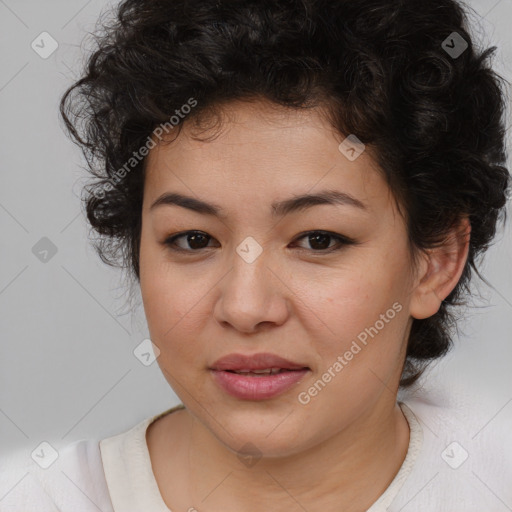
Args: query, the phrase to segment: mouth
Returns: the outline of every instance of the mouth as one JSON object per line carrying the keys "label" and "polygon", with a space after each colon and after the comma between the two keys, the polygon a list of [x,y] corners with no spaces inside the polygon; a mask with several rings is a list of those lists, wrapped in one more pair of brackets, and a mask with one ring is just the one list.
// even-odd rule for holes
{"label": "mouth", "polygon": [[215,362],[209,369],[216,383],[222,390],[230,395],[243,400],[263,400],[275,397],[289,390],[305,377],[311,370],[308,366],[288,360],[276,355],[267,353],[248,356],[240,354],[232,354],[224,357]]}
{"label": "mouth", "polygon": [[212,377],[219,389],[231,396],[241,400],[254,400],[258,401],[271,399],[289,391],[299,383],[312,370],[305,368],[292,370],[288,369],[272,368],[272,369],[256,371],[249,371],[211,370]]}
{"label": "mouth", "polygon": [[283,358],[273,354],[257,354],[250,356],[239,354],[231,354],[220,359],[209,369],[214,381],[223,392],[240,400],[269,400],[289,391],[295,386],[311,371],[309,367]]}
{"label": "mouth", "polygon": [[259,353],[250,355],[238,354],[234,353],[220,358],[209,368],[212,370],[220,370],[241,373],[250,373],[258,375],[263,374],[276,374],[283,371],[287,371],[302,370],[309,367],[307,365],[292,361],[275,354],[267,353]]}
{"label": "mouth", "polygon": [[260,377],[279,374],[287,372],[291,372],[305,370],[310,369],[306,367],[302,368],[293,369],[283,368],[275,367],[277,368],[272,368],[257,370],[246,369],[236,370],[222,370],[225,371],[241,375],[248,377]]}

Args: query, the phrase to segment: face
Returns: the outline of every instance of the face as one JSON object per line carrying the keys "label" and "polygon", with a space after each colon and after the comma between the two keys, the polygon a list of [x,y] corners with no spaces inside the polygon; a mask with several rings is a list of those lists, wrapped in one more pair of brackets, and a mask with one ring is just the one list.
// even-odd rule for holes
{"label": "face", "polygon": [[[410,322],[409,310],[413,276],[405,224],[368,148],[353,161],[338,148],[344,138],[335,132],[317,111],[299,112],[257,103],[233,102],[225,106],[221,133],[207,142],[192,139],[193,127],[188,125],[172,143],[155,147],[148,155],[143,205],[140,259],[140,286],[151,338],[160,351],[158,362],[163,374],[195,420],[227,447],[236,451],[248,441],[270,456],[280,456],[305,450],[347,429],[385,403],[394,403]],[[212,370],[220,358],[234,354],[249,356],[264,353],[276,355],[303,369],[272,376],[239,375]],[[319,195],[328,191],[338,193],[338,201],[312,200],[284,208],[276,205],[303,195]],[[178,194],[215,206],[218,210],[176,204],[168,194]],[[281,366],[270,361],[266,367]]]}

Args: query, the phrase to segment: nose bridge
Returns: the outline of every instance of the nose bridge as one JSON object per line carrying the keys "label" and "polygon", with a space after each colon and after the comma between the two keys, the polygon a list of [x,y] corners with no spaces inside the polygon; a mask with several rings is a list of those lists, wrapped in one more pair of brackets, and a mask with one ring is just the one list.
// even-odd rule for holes
{"label": "nose bridge", "polygon": [[242,288],[241,292],[246,294],[252,292],[256,292],[260,293],[263,289],[268,288],[271,279],[271,273],[267,267],[271,264],[270,259],[270,250],[268,246],[264,248],[262,242],[261,244],[252,236],[247,236],[236,246],[232,261],[233,265],[233,273],[231,278],[235,286],[238,286]]}
{"label": "nose bridge", "polygon": [[276,276],[277,272],[273,267],[276,258],[271,258],[270,249],[264,247],[253,236],[248,236],[237,245],[232,260],[232,268],[221,287],[221,294],[216,309],[218,321],[227,322],[237,329],[250,332],[259,324],[268,322],[281,324],[284,320],[287,312],[286,301]]}

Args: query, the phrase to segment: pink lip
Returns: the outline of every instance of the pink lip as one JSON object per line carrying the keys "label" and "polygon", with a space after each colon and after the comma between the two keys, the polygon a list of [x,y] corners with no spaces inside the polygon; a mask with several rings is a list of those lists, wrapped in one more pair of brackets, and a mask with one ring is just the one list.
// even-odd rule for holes
{"label": "pink lip", "polygon": [[[261,353],[248,356],[241,354],[232,354],[223,357],[216,361],[210,369],[215,381],[225,392],[239,399],[258,400],[268,399],[283,393],[297,383],[310,371],[309,367],[299,363],[293,362],[271,353]],[[280,368],[288,371],[272,375],[258,376],[233,373],[234,370],[261,370],[269,368]]]}
{"label": "pink lip", "polygon": [[217,370],[242,370],[246,369],[253,370],[259,370],[276,367],[286,369],[295,370],[307,368],[306,365],[290,361],[279,356],[269,353],[261,353],[250,355],[237,354],[235,353],[223,357],[214,362],[210,369]]}
{"label": "pink lip", "polygon": [[300,381],[310,370],[308,369],[302,369],[300,370],[293,370],[273,375],[263,376],[246,376],[225,370],[211,370],[215,380],[220,386],[225,391],[236,398],[250,400],[262,400],[271,398],[280,394],[287,390]]}

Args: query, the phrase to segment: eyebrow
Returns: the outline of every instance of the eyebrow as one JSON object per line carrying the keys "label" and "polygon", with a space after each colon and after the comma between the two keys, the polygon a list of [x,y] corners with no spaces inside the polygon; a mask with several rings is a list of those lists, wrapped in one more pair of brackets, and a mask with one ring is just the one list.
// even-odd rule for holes
{"label": "eyebrow", "polygon": [[[272,203],[271,208],[272,217],[281,217],[291,213],[305,210],[317,205],[349,205],[367,211],[367,206],[356,198],[346,193],[334,190],[325,190],[315,194],[306,194],[297,196],[281,201]],[[151,206],[150,210],[163,205],[176,205],[185,208],[201,214],[224,218],[228,218],[222,206],[202,201],[195,198],[177,193],[168,193],[161,194]]]}

